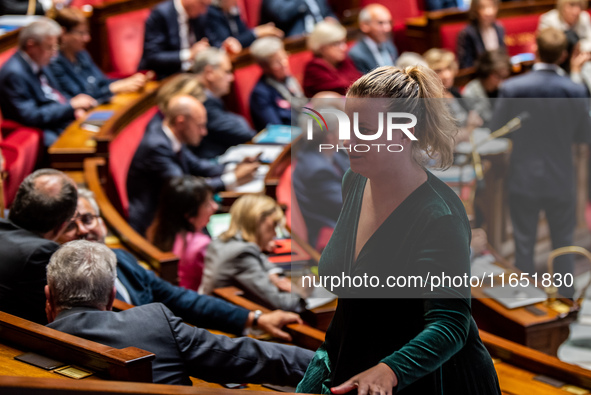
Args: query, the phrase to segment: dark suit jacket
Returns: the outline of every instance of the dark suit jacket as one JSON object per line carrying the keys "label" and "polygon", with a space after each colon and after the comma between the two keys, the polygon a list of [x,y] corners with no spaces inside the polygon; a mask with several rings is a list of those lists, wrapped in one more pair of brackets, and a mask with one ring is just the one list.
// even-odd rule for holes
{"label": "dark suit jacket", "polygon": [[44,288],[46,284],[46,267],[52,254],[58,249],[59,245],[52,241],[44,239],[33,233],[18,227],[8,220],[0,219],[0,247],[2,256],[0,260],[0,310],[41,324],[46,324]]}
{"label": "dark suit jacket", "polygon": [[[474,66],[474,63],[480,54],[486,52],[486,50],[478,26],[474,23],[472,23],[467,26],[458,34],[457,41],[457,56],[460,69]],[[499,50],[506,51],[506,46],[504,42],[505,31],[502,25],[495,23],[494,27],[497,33],[499,44]]]}
{"label": "dark suit jacket", "polygon": [[509,79],[502,84],[493,117],[491,130],[495,130],[514,117],[526,111],[530,115],[521,128],[512,133],[513,148],[511,153],[510,168],[508,174],[508,188],[510,193],[532,198],[562,198],[566,200],[573,199],[575,192],[575,185],[572,152],[572,143],[577,142],[589,142],[590,130],[587,93],[584,87],[575,83],[551,70],[538,70]]}
{"label": "dark suit jacket", "polygon": [[[219,330],[239,335],[243,332],[249,311],[223,301],[223,300],[205,295],[201,295],[194,291],[175,286],[157,276],[151,271],[146,270],[140,266],[132,255],[124,250],[114,249],[113,251],[117,257],[117,277],[128,291],[132,304],[138,306],[156,302],[164,304],[176,315],[180,317],[185,321],[197,326]],[[118,293],[116,298],[124,300]]]}
{"label": "dark suit jacket", "polygon": [[[26,15],[28,10],[29,0],[2,0],[0,3],[0,15]],[[35,15],[45,15],[45,12],[40,2],[36,0]]]}
{"label": "dark suit jacket", "polygon": [[[370,49],[367,45],[364,40],[360,39],[350,50],[348,54],[358,70],[364,74],[379,66]],[[394,62],[395,62],[398,56],[397,48],[395,46],[392,42],[388,40],[383,44],[391,56]]]}
{"label": "dark suit jacket", "polygon": [[209,96],[204,103],[207,113],[207,124],[208,134],[202,141],[198,147],[191,147],[191,149],[199,158],[210,159],[215,158],[224,153],[230,147],[250,141],[256,134],[244,117],[227,110],[222,100],[215,97]]}
{"label": "dark suit jacket", "polygon": [[120,312],[104,311],[86,307],[79,307],[60,312],[55,321],[48,325],[51,328],[116,348],[135,347],[154,353],[156,356],[152,363],[154,383],[192,385],[189,376],[220,383],[235,382],[271,383],[295,386],[302,377],[314,352],[296,347],[267,342],[258,341],[247,337],[232,339],[222,335],[215,335],[205,330],[185,324],[162,304],[155,303]]}
{"label": "dark suit jacket", "polygon": [[458,0],[425,0],[425,9],[428,11],[434,11],[443,9],[459,7],[460,5]]}
{"label": "dark suit jacket", "polygon": [[313,150],[300,150],[297,154],[297,161],[293,173],[293,186],[299,207],[306,224],[309,242],[312,246],[316,245],[317,237],[320,229],[324,227],[334,228],[340,213],[342,205],[342,179],[345,172],[350,166],[347,155],[339,153],[334,155],[332,162],[325,155]]}
{"label": "dark suit jacket", "polygon": [[76,55],[77,60],[77,64],[73,64],[61,52],[52,61],[49,66],[53,74],[59,83],[62,90],[72,97],[82,93],[87,94],[100,101],[108,101],[112,95],[109,86],[113,81],[107,78],[103,72],[98,68],[91,58],[87,51],[83,50]]}
{"label": "dark suit jacket", "polygon": [[[163,78],[181,71],[181,65],[180,52],[181,46],[178,19],[178,14],[175,8],[172,0],[168,0],[155,6],[152,10],[145,24],[145,30],[143,54],[139,66],[139,70],[154,70],[157,74],[158,78]],[[196,18],[189,21],[197,42],[205,36],[202,18]]]}
{"label": "dark suit jacket", "polygon": [[[19,52],[16,52],[4,65],[0,71],[0,107],[5,118],[13,120],[27,126],[60,132],[74,119],[74,110],[69,103],[61,104],[46,97],[41,87],[41,82]],[[47,66],[43,70],[50,85],[61,92],[65,98],[69,99],[68,95],[62,91],[60,85]]]}
{"label": "dark suit jacket", "polygon": [[264,74],[256,84],[250,96],[250,110],[252,119],[256,130],[263,130],[268,124],[291,125],[291,103],[283,98],[283,96],[272,86],[266,83]]}
{"label": "dark suit jacket", "polygon": [[[284,31],[286,36],[300,35],[305,33],[305,15],[312,15],[305,1],[306,0],[263,0],[261,6],[261,18],[260,23],[263,24],[270,22],[274,22],[276,27]],[[336,18],[326,0],[315,0],[319,8],[323,18],[330,16]]]}
{"label": "dark suit jacket", "polygon": [[[256,38],[253,31],[247,26],[239,15],[233,15],[225,14],[223,10],[219,7],[214,6],[210,6],[205,16],[204,21],[205,34],[209,41],[210,45],[220,47],[224,40],[231,36],[235,37],[241,44],[245,48],[251,45]],[[230,20],[233,20],[237,27],[238,31],[238,35],[233,35],[230,26]]]}
{"label": "dark suit jacket", "polygon": [[170,141],[162,129],[161,116],[155,116],[150,122],[137,150],[134,155],[129,169],[127,181],[127,189],[129,200],[129,223],[136,231],[143,235],[151,223],[156,212],[161,190],[165,182],[174,177],[179,177],[185,174],[190,174],[209,178],[208,182],[214,190],[218,191],[224,188],[220,175],[224,172],[224,166],[196,157],[184,144],[179,154],[175,154]]}

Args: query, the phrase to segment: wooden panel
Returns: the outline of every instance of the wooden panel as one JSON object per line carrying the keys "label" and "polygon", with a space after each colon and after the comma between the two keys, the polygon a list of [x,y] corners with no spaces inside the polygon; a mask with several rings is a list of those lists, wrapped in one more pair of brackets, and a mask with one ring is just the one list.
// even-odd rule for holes
{"label": "wooden panel", "polygon": [[101,211],[102,216],[110,228],[121,241],[132,251],[143,259],[164,279],[174,284],[178,283],[177,275],[178,261],[178,257],[170,252],[163,252],[154,246],[132,229],[111,203],[106,194],[104,187],[106,164],[105,158],[87,158],[84,163],[84,171],[85,179],[89,189],[94,193],[97,202]]}
{"label": "wooden panel", "polygon": [[152,353],[133,347],[118,349],[107,346],[64,333],[52,329],[0,311],[0,338],[4,342],[9,342],[30,351],[34,351],[47,356],[52,356],[64,362],[77,364],[116,380],[152,382],[152,372],[151,361],[156,357]]}

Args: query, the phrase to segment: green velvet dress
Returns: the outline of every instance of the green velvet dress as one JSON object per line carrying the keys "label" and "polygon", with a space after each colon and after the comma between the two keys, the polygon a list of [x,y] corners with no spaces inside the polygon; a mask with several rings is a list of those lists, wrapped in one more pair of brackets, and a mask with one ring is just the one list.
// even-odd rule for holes
{"label": "green velvet dress", "polygon": [[[326,335],[326,341],[317,352],[296,391],[310,393],[330,393],[329,388],[340,384],[357,374],[382,362],[392,368],[398,379],[398,385],[393,391],[400,394],[501,394],[498,379],[491,358],[480,339],[476,325],[471,315],[470,288],[461,286],[436,287],[432,290],[428,287],[342,287],[334,290],[339,297],[337,310]],[[322,255],[319,266],[319,276],[377,276],[383,285],[388,276],[439,276],[443,274],[451,276],[470,274],[469,245],[471,232],[464,208],[459,198],[448,186],[428,172],[428,179],[397,207],[365,244],[355,262],[354,257],[357,228],[366,178],[349,170],[343,180],[344,203],[335,231]]]}

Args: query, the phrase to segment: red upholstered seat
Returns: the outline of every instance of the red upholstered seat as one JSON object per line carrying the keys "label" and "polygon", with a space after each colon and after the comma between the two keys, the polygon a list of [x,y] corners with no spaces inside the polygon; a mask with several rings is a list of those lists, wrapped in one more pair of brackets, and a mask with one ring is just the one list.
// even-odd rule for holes
{"label": "red upholstered seat", "polygon": [[[276,191],[276,197],[279,204],[286,206],[286,222],[292,233],[296,235],[306,242],[308,242],[308,238],[307,229],[304,218],[300,210],[292,183],[292,164],[290,164],[281,176]],[[324,249],[335,229],[328,227],[322,227],[319,232],[317,243],[313,247],[320,252]],[[293,167],[297,164],[294,160]]]}
{"label": "red upholstered seat", "polygon": [[303,81],[304,71],[306,64],[312,59],[313,55],[311,51],[304,51],[289,55],[289,61],[290,67],[292,74],[299,82],[299,83],[303,85]]}
{"label": "red upholstered seat", "polygon": [[262,74],[261,68],[256,63],[239,69],[234,72],[235,79],[234,86],[235,97],[236,97],[238,108],[238,112],[248,120],[252,126],[252,121],[250,113],[250,105],[249,107],[251,93]]}
{"label": "red upholstered seat", "polygon": [[[534,52],[535,46],[535,34],[537,27],[540,14],[528,15],[502,18],[498,19],[505,29],[505,42],[508,52],[512,56],[521,53]],[[454,24],[443,25],[441,29],[441,47],[455,52],[456,48],[457,36],[462,29],[466,26],[466,23],[458,23]]]}
{"label": "red upholstered seat", "polygon": [[121,214],[124,218],[128,218],[128,209],[129,205],[126,184],[128,172],[132,159],[143,137],[147,125],[150,120],[157,112],[157,107],[154,106],[134,120],[122,130],[119,133],[109,146],[109,170],[119,201],[119,206],[122,210]]}
{"label": "red upholstered seat", "polygon": [[15,47],[16,48],[12,48],[0,53],[0,69],[8,59],[16,52],[17,48]]}
{"label": "red upholstered seat", "polygon": [[262,0],[239,0],[238,4],[241,10],[241,14],[244,20],[250,28],[252,28],[258,25],[260,20],[260,11]]}
{"label": "red upholstered seat", "polygon": [[106,24],[108,33],[109,53],[111,64],[111,69],[105,71],[117,73],[118,76],[128,76],[136,72],[143,52],[143,44],[145,25],[145,21],[148,17],[150,13],[150,8],[139,10],[111,17],[106,20]]}

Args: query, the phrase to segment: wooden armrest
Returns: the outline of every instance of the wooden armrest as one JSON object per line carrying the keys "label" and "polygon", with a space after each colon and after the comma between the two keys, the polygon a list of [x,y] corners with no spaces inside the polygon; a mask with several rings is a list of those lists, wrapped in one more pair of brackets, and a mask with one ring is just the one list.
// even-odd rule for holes
{"label": "wooden armrest", "polygon": [[18,345],[24,348],[63,360],[69,363],[75,363],[93,370],[107,375],[112,379],[128,381],[137,381],[152,382],[152,361],[156,356],[152,353],[133,347],[118,349],[104,345],[55,330],[0,311],[0,338]]}
{"label": "wooden armrest", "polygon": [[[325,337],[325,333],[319,330],[306,325],[298,324],[291,324],[286,326],[286,330],[292,337],[294,344],[308,349],[315,350],[324,342]],[[271,310],[257,304],[243,297],[243,292],[235,287],[232,286],[228,287],[214,289],[213,294],[229,302],[252,311],[253,310],[260,310],[268,314]]]}

